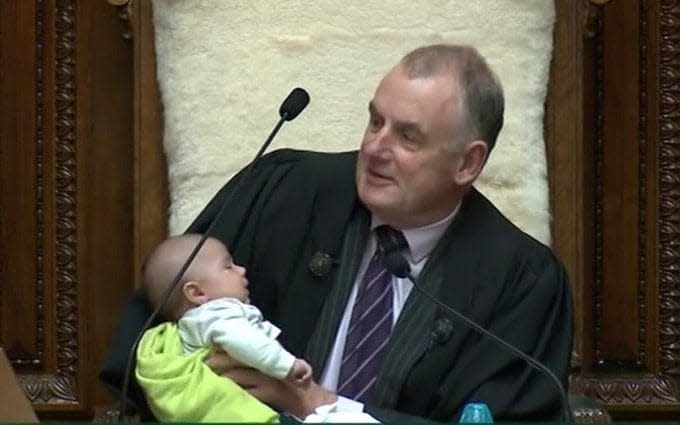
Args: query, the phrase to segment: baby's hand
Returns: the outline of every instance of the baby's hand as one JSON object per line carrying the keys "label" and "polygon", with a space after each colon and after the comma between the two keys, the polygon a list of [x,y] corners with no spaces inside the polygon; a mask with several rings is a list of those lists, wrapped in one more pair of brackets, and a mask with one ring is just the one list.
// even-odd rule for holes
{"label": "baby's hand", "polygon": [[305,360],[301,359],[296,359],[293,364],[286,379],[288,381],[297,385],[307,385],[311,381],[312,373],[312,368]]}

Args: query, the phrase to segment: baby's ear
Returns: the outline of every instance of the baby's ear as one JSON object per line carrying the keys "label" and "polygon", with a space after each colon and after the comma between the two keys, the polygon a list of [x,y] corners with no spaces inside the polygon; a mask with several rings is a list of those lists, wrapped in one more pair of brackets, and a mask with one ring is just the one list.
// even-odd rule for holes
{"label": "baby's ear", "polygon": [[196,305],[201,305],[207,301],[207,295],[203,291],[198,282],[194,281],[189,281],[184,284],[182,288],[185,298],[193,304]]}

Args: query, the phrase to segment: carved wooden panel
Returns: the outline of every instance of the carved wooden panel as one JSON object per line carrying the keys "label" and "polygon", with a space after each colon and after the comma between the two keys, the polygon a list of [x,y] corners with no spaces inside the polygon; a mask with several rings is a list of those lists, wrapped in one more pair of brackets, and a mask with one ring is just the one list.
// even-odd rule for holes
{"label": "carved wooden panel", "polygon": [[[72,0],[10,0],[0,2],[0,242],[0,343],[6,350],[23,388],[42,419],[91,417],[95,406],[111,399],[96,380],[97,369],[115,324],[109,320],[116,314],[133,285],[131,265],[132,228],[129,223],[132,203],[132,138],[132,46],[120,37],[123,26],[116,18],[115,11],[105,4]],[[109,98],[108,102],[96,102],[98,97]]]}
{"label": "carved wooden panel", "polygon": [[[546,121],[551,165],[567,158],[567,166],[550,167],[553,202],[555,248],[567,265],[574,289],[577,331],[570,392],[586,394],[600,401],[619,419],[675,419],[680,413],[680,210],[680,152],[678,144],[680,71],[680,6],[678,0],[580,1],[571,5],[558,1],[558,28],[571,37],[556,38],[556,58],[563,54],[577,76],[567,77],[572,91],[560,90],[557,77],[565,74],[553,65],[553,82]],[[566,136],[556,132],[568,120],[578,122]],[[568,198],[562,192],[564,184],[575,188]],[[564,16],[570,16],[569,28],[564,27]]]}
{"label": "carved wooden panel", "polygon": [[77,360],[83,357],[82,338],[78,328],[78,306],[80,291],[77,282],[78,261],[76,255],[76,184],[78,177],[76,166],[75,41],[75,1],[59,1],[51,7],[44,1],[39,0],[32,3],[3,3],[2,17],[3,33],[16,36],[3,38],[3,74],[11,77],[3,79],[3,89],[14,91],[12,96],[3,96],[3,113],[8,112],[3,123],[2,163],[11,167],[2,167],[2,244],[4,252],[2,264],[2,340],[30,400],[37,404],[55,404],[81,407],[84,388],[77,386],[80,370]]}

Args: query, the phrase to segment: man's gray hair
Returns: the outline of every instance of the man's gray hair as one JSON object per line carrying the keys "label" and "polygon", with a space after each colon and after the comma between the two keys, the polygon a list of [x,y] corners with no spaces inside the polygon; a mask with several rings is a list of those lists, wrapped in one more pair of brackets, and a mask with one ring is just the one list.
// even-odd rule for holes
{"label": "man's gray hair", "polygon": [[412,51],[403,57],[400,63],[407,72],[410,78],[426,78],[448,73],[457,81],[462,94],[461,105],[460,128],[456,128],[457,134],[454,147],[459,149],[474,140],[481,139],[487,144],[489,152],[493,149],[498,135],[503,125],[504,103],[503,90],[500,81],[481,55],[475,48],[469,46],[437,44],[418,48]]}

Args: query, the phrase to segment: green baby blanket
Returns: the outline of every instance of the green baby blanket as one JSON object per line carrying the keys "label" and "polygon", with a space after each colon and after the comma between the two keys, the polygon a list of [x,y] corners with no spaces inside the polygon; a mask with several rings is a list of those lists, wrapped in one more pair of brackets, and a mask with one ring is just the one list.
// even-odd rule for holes
{"label": "green baby blanket", "polygon": [[231,380],[216,374],[202,361],[211,354],[210,348],[200,349],[187,356],[183,354],[176,323],[167,322],[146,331],[139,344],[137,351],[136,377],[146,396],[151,409],[158,421],[187,422],[278,422],[278,414],[270,408],[252,396]]}

